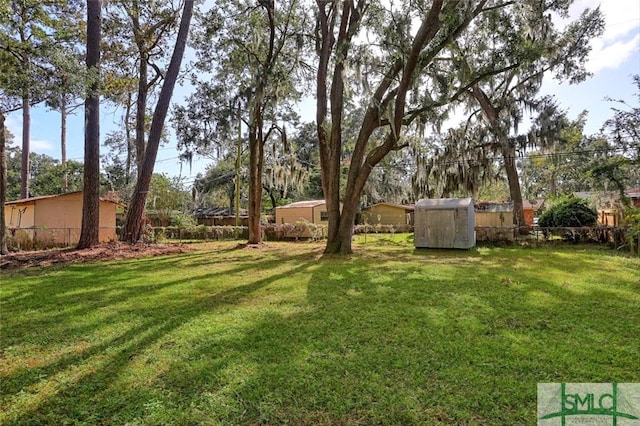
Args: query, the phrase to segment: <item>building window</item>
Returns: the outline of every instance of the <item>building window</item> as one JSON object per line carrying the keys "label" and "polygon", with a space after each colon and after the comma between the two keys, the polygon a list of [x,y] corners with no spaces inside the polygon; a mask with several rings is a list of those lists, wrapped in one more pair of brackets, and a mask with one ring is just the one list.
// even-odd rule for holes
{"label": "building window", "polygon": [[321,211],[320,213],[320,217],[321,221],[328,221],[328,212],[326,211]]}

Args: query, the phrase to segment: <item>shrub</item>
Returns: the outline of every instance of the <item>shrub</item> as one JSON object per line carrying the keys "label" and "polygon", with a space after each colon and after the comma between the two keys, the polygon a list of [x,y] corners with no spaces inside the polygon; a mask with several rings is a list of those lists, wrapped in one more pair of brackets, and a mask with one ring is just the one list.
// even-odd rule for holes
{"label": "shrub", "polygon": [[213,240],[217,241],[228,240],[244,239],[248,238],[248,228],[244,226],[237,227],[231,226],[211,226],[200,225],[193,227],[183,228],[174,226],[168,227],[158,227],[153,229],[152,233],[158,241],[166,239],[172,240],[173,239],[202,240]]}
{"label": "shrub", "polygon": [[575,198],[567,198],[555,204],[546,210],[540,218],[538,225],[541,227],[575,227],[594,226],[597,222],[597,214],[595,210],[588,206],[586,200]]}
{"label": "shrub", "polygon": [[624,223],[627,228],[625,235],[626,242],[630,249],[632,253],[640,253],[640,207],[626,207],[624,215]]}
{"label": "shrub", "polygon": [[183,229],[189,229],[197,227],[197,223],[193,216],[185,213],[172,213],[170,216],[170,225]]}
{"label": "shrub", "polygon": [[354,234],[375,233],[393,234],[396,233],[408,233],[413,232],[413,226],[407,224],[387,225],[377,224],[373,225],[369,224],[362,224],[354,226]]}
{"label": "shrub", "polygon": [[314,224],[307,221],[299,221],[294,224],[268,224],[262,225],[263,236],[265,240],[272,241],[296,240],[302,239],[303,240],[311,239],[317,241],[326,238],[327,226]]}

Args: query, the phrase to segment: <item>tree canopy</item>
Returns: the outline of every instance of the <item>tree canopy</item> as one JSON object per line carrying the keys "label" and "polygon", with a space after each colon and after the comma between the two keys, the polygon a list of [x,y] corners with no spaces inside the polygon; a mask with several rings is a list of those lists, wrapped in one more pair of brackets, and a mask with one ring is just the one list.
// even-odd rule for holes
{"label": "tree canopy", "polygon": [[[559,26],[557,17],[567,20],[573,0],[381,1],[348,0],[222,1],[214,5],[186,0],[155,2],[115,0],[101,3],[103,43],[86,50],[84,31],[91,23],[82,17],[88,3],[79,0],[13,1],[0,5],[0,113],[22,110],[25,124],[21,150],[7,144],[9,193],[15,180],[22,183],[23,196],[76,187],[79,163],[67,162],[63,123],[61,175],[55,185],[36,182],[37,176],[58,174],[58,164],[51,165],[51,172],[39,171],[41,157],[29,154],[29,107],[44,101],[64,116],[79,96],[94,102],[87,112],[97,111],[96,93],[118,111],[120,126],[100,138],[98,127],[88,125],[94,145],[86,145],[83,173],[92,170],[92,193],[96,199],[99,175],[130,202],[122,239],[133,242],[142,238],[144,213],[160,141],[168,136],[164,125],[175,85],[187,80],[193,90],[183,102],[175,102],[171,117],[180,156],[184,161],[200,155],[213,161],[205,174],[194,179],[195,203],[200,203],[206,193],[249,211],[249,243],[261,243],[260,219],[267,208],[292,200],[324,197],[329,211],[327,253],[350,253],[354,222],[361,207],[378,202],[410,203],[420,198],[460,195],[504,194],[514,202],[514,224],[523,225],[522,197],[554,196],[583,189],[624,189],[640,166],[639,109],[634,105],[611,99],[612,114],[597,135],[584,135],[585,114],[571,119],[555,99],[539,95],[544,77],[576,84],[589,76],[585,66],[592,40],[603,33],[603,16],[598,9],[587,9],[573,21]],[[299,111],[301,99],[315,98],[315,123],[300,123]],[[94,65],[77,68],[83,55],[90,59],[97,50],[101,55],[101,71]],[[102,176],[97,170],[96,141],[101,139],[109,150],[102,158]],[[189,34],[192,62],[181,68]],[[16,152],[21,153],[20,179],[14,179]],[[640,97],[640,75],[633,78]]]}

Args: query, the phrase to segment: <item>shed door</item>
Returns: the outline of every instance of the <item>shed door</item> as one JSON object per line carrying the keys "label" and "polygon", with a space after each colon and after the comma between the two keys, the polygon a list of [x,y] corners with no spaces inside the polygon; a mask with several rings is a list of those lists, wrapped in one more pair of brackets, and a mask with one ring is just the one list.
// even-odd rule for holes
{"label": "shed door", "polygon": [[429,247],[442,248],[453,248],[456,233],[455,226],[455,210],[426,210],[427,228],[427,241]]}

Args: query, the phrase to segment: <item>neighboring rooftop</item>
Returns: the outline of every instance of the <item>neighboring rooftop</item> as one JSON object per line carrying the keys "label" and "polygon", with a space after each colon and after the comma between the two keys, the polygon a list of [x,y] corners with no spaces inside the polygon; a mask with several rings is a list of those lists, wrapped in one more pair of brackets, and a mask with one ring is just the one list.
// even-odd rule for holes
{"label": "neighboring rooftop", "polygon": [[[22,204],[40,200],[66,196],[80,194],[84,191],[74,191],[66,193],[38,196],[27,198],[9,201],[5,202],[5,206],[6,205]],[[115,204],[120,204],[125,205],[118,201],[113,199],[109,197],[105,198],[101,197],[100,200],[101,201],[111,202]]]}
{"label": "neighboring rooftop", "polygon": [[414,204],[406,205],[394,203],[386,202],[382,202],[378,203],[367,206],[367,208],[370,208],[375,206],[384,205],[400,208],[407,210],[413,211],[415,209],[415,205]]}
{"label": "neighboring rooftop", "polygon": [[[212,207],[210,208],[198,208],[194,210],[194,215],[198,217],[210,217],[208,218],[217,217],[227,217],[236,215],[227,207]],[[244,209],[239,209],[239,216],[243,217],[248,216],[248,210]]]}
{"label": "neighboring rooftop", "polygon": [[296,202],[283,206],[278,206],[278,208],[311,208],[319,206],[325,204],[325,200],[310,200],[306,201],[302,201]]}

